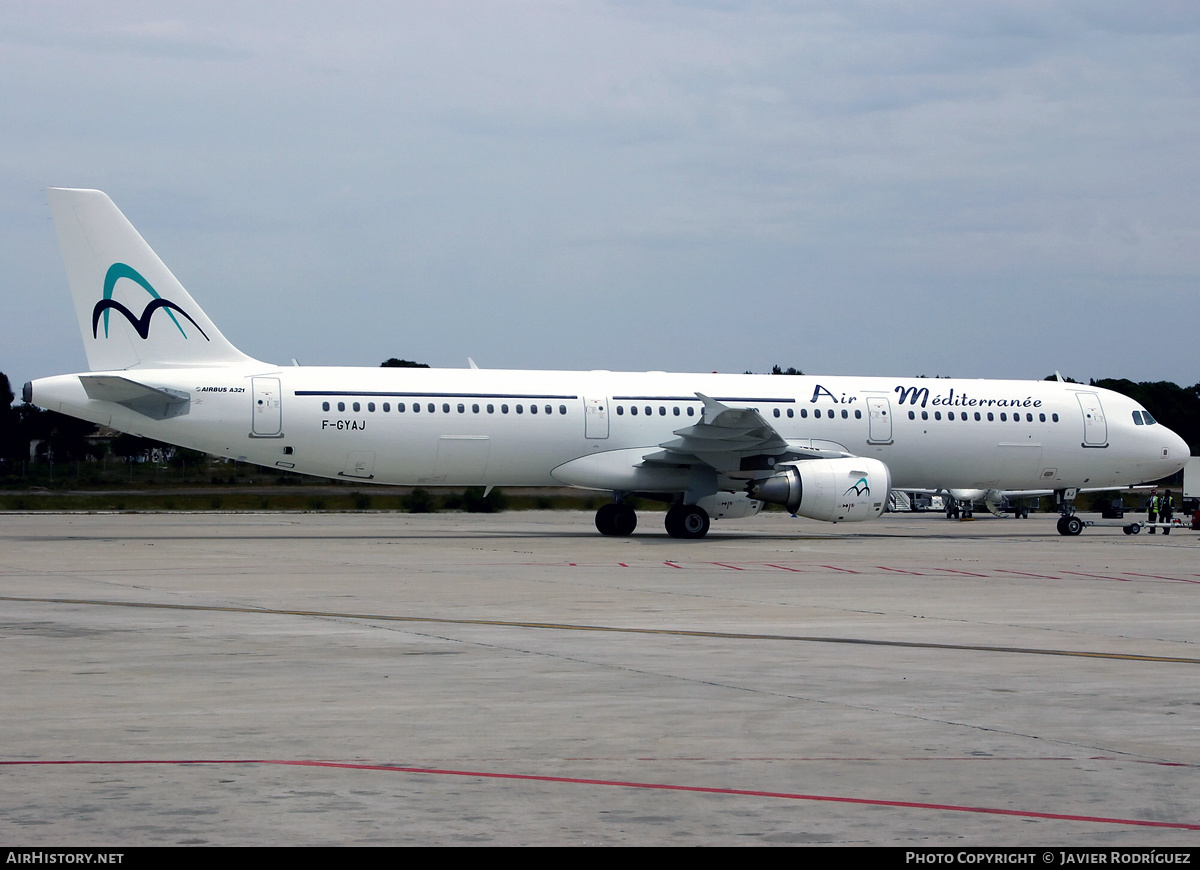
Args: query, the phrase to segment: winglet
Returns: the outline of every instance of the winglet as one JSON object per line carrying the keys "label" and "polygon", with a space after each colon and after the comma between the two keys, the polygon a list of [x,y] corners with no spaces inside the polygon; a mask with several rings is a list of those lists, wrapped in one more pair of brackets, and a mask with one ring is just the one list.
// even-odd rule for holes
{"label": "winglet", "polygon": [[703,394],[698,392],[694,394],[702,401],[704,406],[702,414],[702,419],[710,423],[712,423],[718,415],[731,409],[727,406]]}

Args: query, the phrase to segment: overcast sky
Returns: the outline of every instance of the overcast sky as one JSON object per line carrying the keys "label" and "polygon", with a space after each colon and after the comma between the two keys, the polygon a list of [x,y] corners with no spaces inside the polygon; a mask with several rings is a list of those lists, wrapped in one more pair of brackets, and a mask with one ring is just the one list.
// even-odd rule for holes
{"label": "overcast sky", "polygon": [[578,3],[568,2],[6,2],[0,20],[0,368],[14,381],[87,368],[43,189],[52,185],[104,189],[233,343],[268,362],[373,366],[393,355],[456,368],[470,355],[484,368],[767,371],[776,363],[810,373],[1040,378],[1057,369],[1072,377],[1200,382],[1200,5],[1193,2]]}

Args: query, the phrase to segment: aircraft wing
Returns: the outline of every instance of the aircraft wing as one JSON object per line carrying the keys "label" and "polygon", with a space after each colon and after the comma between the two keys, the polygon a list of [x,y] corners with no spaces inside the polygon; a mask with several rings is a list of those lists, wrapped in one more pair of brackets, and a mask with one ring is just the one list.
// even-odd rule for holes
{"label": "aircraft wing", "polygon": [[695,393],[704,406],[701,418],[696,424],[674,431],[676,438],[659,444],[658,449],[644,455],[643,463],[675,466],[703,464],[731,477],[749,477],[762,476],[754,472],[770,471],[774,461],[843,457],[849,455],[843,452],[798,445],[787,441],[757,410],[749,408],[733,408],[700,393]]}

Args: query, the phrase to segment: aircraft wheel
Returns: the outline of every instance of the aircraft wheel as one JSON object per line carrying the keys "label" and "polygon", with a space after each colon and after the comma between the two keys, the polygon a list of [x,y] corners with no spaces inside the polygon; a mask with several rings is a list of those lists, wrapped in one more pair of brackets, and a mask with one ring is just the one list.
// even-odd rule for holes
{"label": "aircraft wheel", "polygon": [[1123,531],[1125,535],[1133,535],[1133,525],[1128,524],[1123,527]]}
{"label": "aircraft wheel", "polygon": [[636,511],[624,504],[611,503],[603,506],[597,511],[595,522],[597,530],[603,535],[610,536],[625,537],[631,535],[636,527],[637,522]]}
{"label": "aircraft wheel", "polygon": [[1072,515],[1064,518],[1063,530],[1062,534],[1069,536],[1078,536],[1082,531],[1084,527],[1083,522],[1076,516]]}
{"label": "aircraft wheel", "polygon": [[1142,527],[1139,523],[1135,523],[1131,525],[1132,534],[1136,535],[1140,533]]}
{"label": "aircraft wheel", "polygon": [[1056,527],[1059,534],[1064,536],[1068,534],[1066,530],[1065,525],[1067,517],[1061,516],[1057,522]]}
{"label": "aircraft wheel", "polygon": [[670,536],[683,539],[696,539],[703,538],[708,532],[710,525],[709,516],[704,509],[694,505],[675,505],[668,510],[665,520],[666,530]]}

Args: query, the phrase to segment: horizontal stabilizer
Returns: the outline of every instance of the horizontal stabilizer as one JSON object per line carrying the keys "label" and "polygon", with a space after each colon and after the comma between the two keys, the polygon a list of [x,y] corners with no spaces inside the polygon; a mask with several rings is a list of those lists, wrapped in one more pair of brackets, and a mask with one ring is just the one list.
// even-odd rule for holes
{"label": "horizontal stabilizer", "polygon": [[162,420],[187,414],[190,409],[191,395],[186,392],[163,388],[151,387],[120,376],[96,375],[81,375],[79,379],[89,399],[117,403],[151,419]]}

